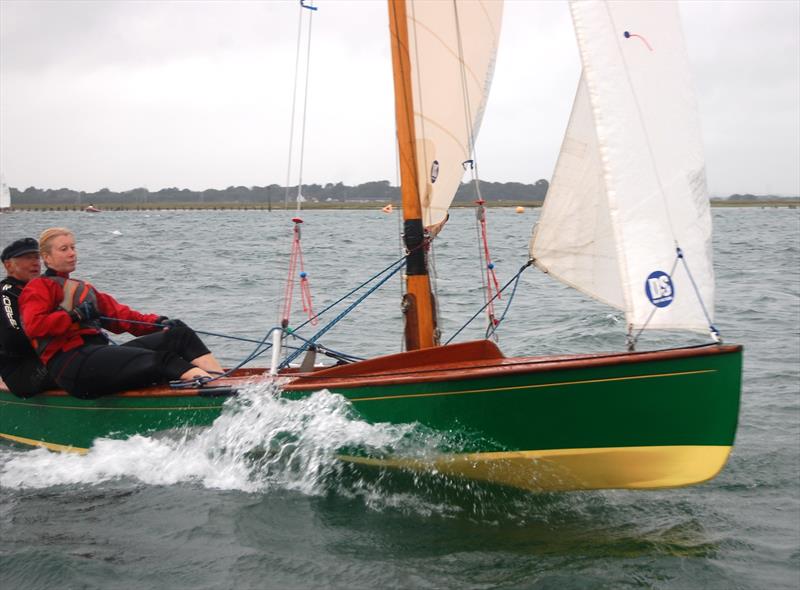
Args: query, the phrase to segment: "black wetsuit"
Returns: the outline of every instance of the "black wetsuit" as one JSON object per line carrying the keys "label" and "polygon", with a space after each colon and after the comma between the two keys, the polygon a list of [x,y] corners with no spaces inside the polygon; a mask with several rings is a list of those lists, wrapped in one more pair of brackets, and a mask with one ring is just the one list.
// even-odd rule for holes
{"label": "black wetsuit", "polygon": [[48,362],[48,368],[60,386],[76,397],[90,399],[117,392],[145,387],[157,383],[178,379],[194,366],[188,360],[193,360],[210,352],[193,330],[187,327],[175,327],[139,337],[118,346],[112,344],[102,335],[84,337],[84,345],[68,351],[58,353]]}
{"label": "black wetsuit", "polygon": [[54,389],[58,387],[40,360],[21,327],[18,300],[25,283],[13,277],[7,277],[0,282],[0,376],[12,393],[20,397],[29,397],[48,389]]}

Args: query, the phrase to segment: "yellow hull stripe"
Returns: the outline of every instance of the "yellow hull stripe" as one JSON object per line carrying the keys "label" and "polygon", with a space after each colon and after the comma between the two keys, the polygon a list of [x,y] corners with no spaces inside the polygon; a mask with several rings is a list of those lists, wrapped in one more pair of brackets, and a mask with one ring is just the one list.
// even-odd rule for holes
{"label": "yellow hull stripe", "polygon": [[559,491],[605,489],[652,489],[678,487],[700,483],[716,476],[724,466],[731,450],[731,446],[696,445],[588,448],[460,454],[408,459],[379,459],[340,455],[341,460],[368,466],[403,469],[418,472],[428,471],[519,488],[531,491]]}
{"label": "yellow hull stripe", "polygon": [[356,398],[349,398],[351,402],[372,401],[392,399],[398,399],[424,397],[432,397],[481,393],[528,389],[543,388],[623,381],[682,376],[718,372],[714,369],[699,370],[661,374],[643,375],[586,380],[524,385],[457,391],[410,394]]}
{"label": "yellow hull stripe", "polygon": [[30,439],[13,435],[2,433],[0,433],[0,437],[17,443],[33,446],[37,446],[46,448],[52,451],[63,452],[70,452],[84,454],[88,452],[86,448],[63,445]]}
{"label": "yellow hull stripe", "polygon": [[[479,453],[444,455],[427,458],[401,459],[379,459],[339,455],[340,460],[371,467],[394,468],[418,472],[432,472],[540,492],[603,489],[654,489],[687,486],[709,480],[716,476],[724,467],[732,447],[707,445],[678,445],[672,446],[620,447]],[[43,447],[52,451],[85,454],[89,449],[41,441],[0,433],[0,437],[21,444]]]}

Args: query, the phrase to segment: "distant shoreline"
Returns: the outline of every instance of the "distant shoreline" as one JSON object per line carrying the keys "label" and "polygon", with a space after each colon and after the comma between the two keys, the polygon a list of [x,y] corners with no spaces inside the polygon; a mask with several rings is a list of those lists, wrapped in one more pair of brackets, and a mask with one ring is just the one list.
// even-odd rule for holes
{"label": "distant shoreline", "polygon": [[[255,203],[198,203],[128,204],[95,202],[94,206],[102,211],[152,211],[175,210],[252,210],[293,211],[295,207],[272,206]],[[711,200],[711,207],[733,208],[742,207],[796,208],[800,207],[800,199],[768,200]],[[383,201],[371,202],[308,202],[303,204],[303,210],[379,210],[390,203]],[[63,205],[29,204],[31,205],[12,206],[9,211],[45,212],[50,211],[82,211],[87,207],[78,205]],[[542,206],[542,201],[493,201],[485,203],[488,208],[510,208],[514,207],[537,208]],[[475,206],[470,203],[454,203],[450,208],[471,208]],[[395,203],[390,204],[399,209],[399,205]]]}

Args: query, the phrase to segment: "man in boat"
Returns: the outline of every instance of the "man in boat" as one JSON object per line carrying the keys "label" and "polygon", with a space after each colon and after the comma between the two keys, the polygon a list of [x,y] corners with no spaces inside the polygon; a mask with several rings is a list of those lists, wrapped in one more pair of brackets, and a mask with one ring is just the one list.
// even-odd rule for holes
{"label": "man in boat", "polygon": [[[199,385],[212,378],[210,373],[222,373],[222,367],[194,332],[181,321],[154,314],[143,314],[117,302],[114,298],[83,281],[70,278],[78,262],[74,235],[66,228],[51,228],[43,231],[39,241],[42,257],[47,268],[45,274],[30,281],[20,297],[22,324],[27,336],[59,386],[75,397],[88,399],[174,380]],[[111,344],[101,327],[116,333],[129,333],[138,337],[120,346]]]}
{"label": "man in boat", "polygon": [[38,242],[32,238],[24,238],[12,242],[0,253],[0,258],[6,270],[7,276],[0,283],[0,378],[11,393],[20,397],[29,397],[48,389],[58,388],[33,348],[22,329],[19,308],[19,296],[27,283],[40,275],[41,267]]}

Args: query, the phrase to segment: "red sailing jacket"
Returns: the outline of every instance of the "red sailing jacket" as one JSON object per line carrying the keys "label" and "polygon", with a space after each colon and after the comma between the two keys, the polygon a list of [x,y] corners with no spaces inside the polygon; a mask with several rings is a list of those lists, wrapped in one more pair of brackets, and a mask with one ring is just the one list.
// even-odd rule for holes
{"label": "red sailing jacket", "polygon": [[[46,364],[57,352],[65,352],[79,347],[84,344],[83,336],[100,334],[98,329],[81,325],[73,321],[68,312],[60,307],[64,296],[64,291],[61,284],[45,276],[32,279],[24,289],[19,299],[23,330],[36,348],[36,339],[49,338],[46,348],[40,354],[41,361]],[[118,302],[109,295],[98,291],[87,283],[96,297],[98,310],[102,316],[119,318],[119,321],[103,321],[103,327],[114,333],[130,333],[136,337],[158,331],[160,327],[131,323],[125,320],[154,323],[162,316],[154,314],[142,314]],[[60,277],[69,278],[66,273],[58,273]]]}

